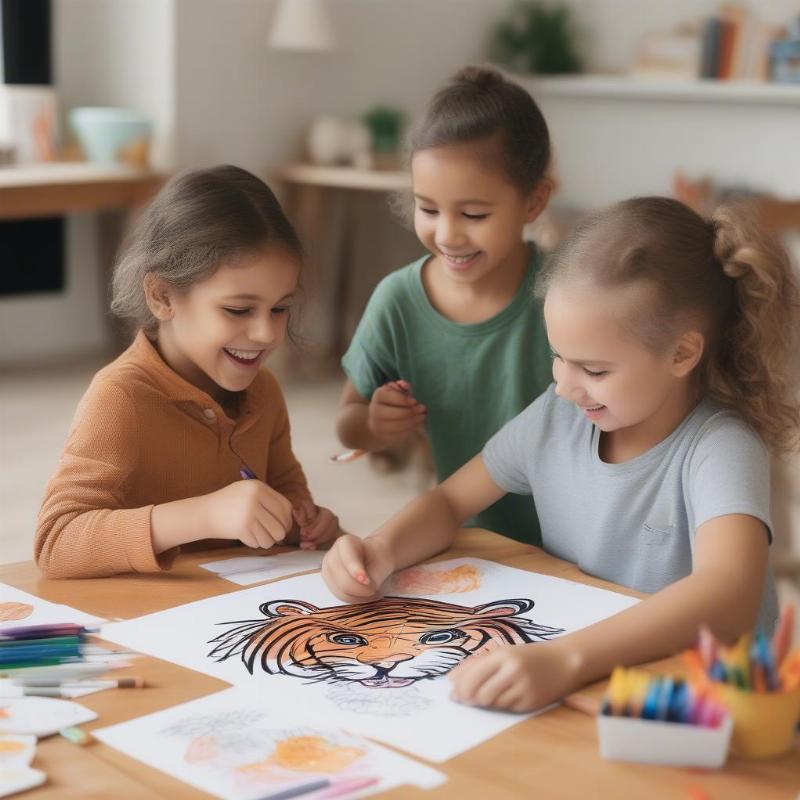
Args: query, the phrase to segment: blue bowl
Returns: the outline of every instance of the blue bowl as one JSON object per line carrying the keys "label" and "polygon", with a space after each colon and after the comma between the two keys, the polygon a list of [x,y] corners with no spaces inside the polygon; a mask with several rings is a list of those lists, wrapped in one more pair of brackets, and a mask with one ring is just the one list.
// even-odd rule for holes
{"label": "blue bowl", "polygon": [[138,143],[148,144],[151,134],[151,122],[134,111],[123,108],[97,107],[80,107],[72,110],[69,115],[69,122],[88,161],[103,165],[114,165],[123,161],[121,151]]}

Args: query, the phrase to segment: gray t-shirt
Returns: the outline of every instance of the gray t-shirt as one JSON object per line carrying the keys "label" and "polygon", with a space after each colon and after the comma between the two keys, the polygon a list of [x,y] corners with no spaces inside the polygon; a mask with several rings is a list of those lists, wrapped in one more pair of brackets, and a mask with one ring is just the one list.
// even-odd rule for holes
{"label": "gray t-shirt", "polygon": [[[704,399],[667,438],[643,454],[623,463],[603,463],[598,452],[600,432],[573,403],[557,397],[553,385],[490,439],[481,454],[494,483],[512,493],[532,495],[540,521],[544,550],[576,564],[585,572],[651,594],[692,573],[692,546],[697,529],[710,519],[727,514],[748,514],[762,521],[771,530],[769,454],[760,437],[736,414]],[[771,632],[777,615],[777,602],[771,571],[767,579],[758,623]]]}

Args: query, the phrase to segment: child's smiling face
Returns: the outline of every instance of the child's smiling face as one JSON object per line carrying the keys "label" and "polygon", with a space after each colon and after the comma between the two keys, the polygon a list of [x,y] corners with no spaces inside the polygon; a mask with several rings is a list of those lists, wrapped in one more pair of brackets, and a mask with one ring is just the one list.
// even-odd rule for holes
{"label": "child's smiling face", "polygon": [[416,234],[427,249],[436,256],[447,276],[458,283],[476,283],[508,263],[520,246],[522,227],[537,217],[547,198],[534,191],[528,196],[510,182],[491,155],[491,144],[464,143],[421,150],[413,155],[411,169],[415,202],[414,223]]}
{"label": "child's smiling face", "polygon": [[685,383],[683,366],[676,366],[674,346],[666,347],[663,353],[655,353],[640,342],[628,323],[650,300],[648,289],[636,283],[612,290],[598,288],[588,283],[556,285],[548,290],[544,306],[544,312],[548,336],[553,354],[553,373],[558,396],[577,404],[589,420],[604,432],[628,429],[652,423],[667,408],[672,408],[674,398],[681,398]]}
{"label": "child's smiling face", "polygon": [[261,252],[244,256],[231,264],[224,264],[210,277],[185,291],[165,290],[169,296],[169,308],[159,327],[158,341],[163,357],[176,372],[193,384],[219,399],[224,392],[237,392],[246,389],[255,377],[261,364],[281,343],[285,337],[291,304],[299,273],[297,261],[282,248],[269,248]]}

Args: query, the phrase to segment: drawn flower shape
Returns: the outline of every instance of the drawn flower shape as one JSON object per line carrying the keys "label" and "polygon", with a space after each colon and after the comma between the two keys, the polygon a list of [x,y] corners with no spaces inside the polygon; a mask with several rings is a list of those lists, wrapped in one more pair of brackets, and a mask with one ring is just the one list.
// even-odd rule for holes
{"label": "drawn flower shape", "polygon": [[0,621],[12,621],[25,619],[30,616],[34,609],[31,604],[16,602],[2,602],[0,605]]}
{"label": "drawn flower shape", "polygon": [[239,772],[254,772],[276,768],[283,770],[316,774],[330,774],[339,773],[363,757],[366,753],[363,749],[332,741],[319,734],[291,736],[277,741],[273,753],[261,762],[243,765],[238,768]]}

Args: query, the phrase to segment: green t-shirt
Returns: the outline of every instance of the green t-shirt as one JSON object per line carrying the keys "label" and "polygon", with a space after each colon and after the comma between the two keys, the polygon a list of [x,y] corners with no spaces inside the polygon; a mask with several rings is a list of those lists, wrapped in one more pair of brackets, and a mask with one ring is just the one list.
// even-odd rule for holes
{"label": "green t-shirt", "polygon": [[[530,404],[552,381],[551,357],[540,304],[532,296],[534,274],[539,257],[535,247],[531,248],[531,263],[523,281],[509,305],[491,319],[475,324],[462,324],[446,319],[431,305],[422,282],[422,268],[429,255],[384,277],[373,293],[341,365],[358,392],[368,400],[378,387],[391,380],[404,379],[411,383],[413,394],[427,409],[427,426],[439,481],[444,480],[480,451],[493,434]],[[509,494],[470,521],[473,525],[487,528],[524,542],[539,545],[542,540],[532,498]]]}

